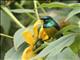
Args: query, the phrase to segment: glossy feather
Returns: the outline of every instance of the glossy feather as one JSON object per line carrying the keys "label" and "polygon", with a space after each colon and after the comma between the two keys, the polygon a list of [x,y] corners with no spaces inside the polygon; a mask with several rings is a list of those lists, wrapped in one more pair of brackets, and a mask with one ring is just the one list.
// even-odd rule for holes
{"label": "glossy feather", "polygon": [[44,16],[46,17],[42,17],[41,20],[43,20],[43,27],[48,35],[50,36],[48,37],[54,37],[55,33],[59,30],[60,30],[60,27],[54,19],[49,16]]}

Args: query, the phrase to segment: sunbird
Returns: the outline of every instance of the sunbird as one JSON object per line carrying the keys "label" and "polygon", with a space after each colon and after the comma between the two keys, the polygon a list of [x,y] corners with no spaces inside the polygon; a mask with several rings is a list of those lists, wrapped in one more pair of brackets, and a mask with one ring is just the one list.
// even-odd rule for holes
{"label": "sunbird", "polygon": [[[36,50],[37,51],[36,53],[39,53],[44,47],[48,45],[44,44],[44,41],[49,41],[49,42],[53,40],[51,38],[54,38],[54,37],[58,39],[58,38],[60,38],[61,36],[63,36],[63,33],[58,33],[58,34],[56,34],[61,28],[64,27],[66,24],[64,21],[62,21],[58,23],[52,17],[49,16],[44,16],[40,18],[41,22],[44,22],[42,24],[41,27],[38,28],[38,32],[43,31],[44,29],[45,33],[47,33],[48,37],[46,40],[44,40],[41,37],[35,43],[34,49],[33,49],[34,51]],[[39,47],[43,46],[42,44],[46,45],[44,46],[43,48],[40,49]],[[41,36],[46,36],[43,34],[43,35],[41,34]],[[38,51],[37,51],[37,48],[39,49]],[[38,23],[40,23],[40,21]],[[43,28],[42,30],[41,28]],[[61,23],[59,24],[59,23]],[[41,30],[40,29],[41,29]],[[43,33],[43,32],[42,32]]]}
{"label": "sunbird", "polygon": [[[49,40],[50,41],[51,39],[50,38],[54,38],[54,37],[58,38],[61,37],[63,35],[62,33],[58,34],[58,37],[55,36],[56,33],[61,29],[61,26],[51,17],[50,16],[45,16],[40,18],[42,23],[43,22],[43,25],[42,25],[43,27],[38,28],[39,31],[38,32],[40,32],[40,29],[43,28],[44,31],[47,33],[48,36],[48,39],[47,40],[42,40],[42,38],[40,38],[35,42],[35,45],[33,50],[36,50],[37,48],[40,47],[41,45],[44,44],[44,41],[48,41]],[[43,48],[36,52],[39,53]],[[41,35],[42,36],[42,35]],[[50,40],[49,39],[50,39]]]}
{"label": "sunbird", "polygon": [[[49,37],[54,37],[55,33],[60,30],[61,27],[59,25],[52,17],[48,16],[43,16],[45,17],[41,17],[41,19],[43,22],[43,27]],[[61,35],[62,35],[62,34],[61,33]]]}

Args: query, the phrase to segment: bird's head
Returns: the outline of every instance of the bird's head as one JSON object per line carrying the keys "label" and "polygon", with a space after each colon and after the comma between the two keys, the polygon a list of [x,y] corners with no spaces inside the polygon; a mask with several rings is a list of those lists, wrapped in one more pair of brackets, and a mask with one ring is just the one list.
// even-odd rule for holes
{"label": "bird's head", "polygon": [[41,19],[43,22],[43,26],[47,28],[52,26],[54,24],[52,23],[53,19],[49,16],[43,16],[45,17],[41,17]]}
{"label": "bird's head", "polygon": [[45,17],[41,17],[41,19],[43,22],[43,27],[45,28],[49,28],[54,26],[55,28],[60,29],[59,25],[58,24],[52,17],[48,16],[43,16]]}
{"label": "bird's head", "polygon": [[53,20],[50,16],[43,16],[45,17],[41,17],[41,21],[42,19],[44,23],[47,23]]}

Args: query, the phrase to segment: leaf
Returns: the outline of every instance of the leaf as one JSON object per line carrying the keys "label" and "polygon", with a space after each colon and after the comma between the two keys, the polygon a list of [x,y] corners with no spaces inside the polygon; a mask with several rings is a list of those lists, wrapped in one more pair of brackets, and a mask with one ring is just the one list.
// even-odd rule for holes
{"label": "leaf", "polygon": [[74,16],[70,19],[69,20],[70,24],[78,24],[78,23],[80,20],[80,18],[76,16]]}
{"label": "leaf", "polygon": [[23,28],[19,29],[14,35],[14,41],[13,39],[14,43],[14,47],[17,49],[22,43],[24,43],[25,40],[24,39],[22,35],[23,31],[25,31],[25,29]]}
{"label": "leaf", "polygon": [[1,10],[0,14],[1,13],[0,17],[1,16],[0,22],[2,23],[0,24],[4,30],[4,33],[7,34],[8,34],[11,23],[10,24],[11,20],[10,22],[11,18],[8,16]]}
{"label": "leaf", "polygon": [[50,53],[46,59],[47,60],[79,60],[79,58],[77,54],[75,54],[69,47],[65,49],[60,53],[54,56],[53,55],[55,54],[50,55]]}
{"label": "leaf", "polygon": [[18,50],[17,52],[13,46],[5,55],[4,60],[21,60],[21,57],[24,50],[27,46],[26,43],[22,44]]}
{"label": "leaf", "polygon": [[80,27],[79,29],[78,25],[71,24],[63,28],[54,35],[56,36],[61,33],[65,34],[64,35],[68,32],[73,33],[71,32],[80,33]]}
{"label": "leaf", "polygon": [[30,9],[12,9],[11,11],[15,13],[34,13],[34,10]]}
{"label": "leaf", "polygon": [[22,6],[26,3],[26,0],[22,1],[24,0],[21,0],[20,3],[21,7]]}
{"label": "leaf", "polygon": [[27,31],[31,31],[29,30],[32,29],[32,26],[27,27],[26,29],[24,28],[22,28],[16,31],[16,33],[14,35],[14,41],[13,39],[14,43],[14,46],[16,50],[17,50],[20,45],[24,43],[25,39],[24,39],[23,35],[22,35],[25,30]]}
{"label": "leaf", "polygon": [[75,15],[80,13],[80,8],[76,9],[75,9],[70,12],[65,20],[66,22],[68,20]]}
{"label": "leaf", "polygon": [[78,34],[77,35],[74,42],[70,47],[77,55],[80,50],[80,33]]}
{"label": "leaf", "polygon": [[51,8],[66,8],[67,6],[68,5],[63,3],[57,2],[52,2],[54,3],[50,3],[46,4],[48,3],[44,3],[40,6],[44,7]]}
{"label": "leaf", "polygon": [[76,8],[80,8],[80,3],[72,3],[67,5],[70,6],[68,7],[75,9]]}
{"label": "leaf", "polygon": [[75,9],[76,8],[80,8],[80,3],[75,3],[67,4],[59,2],[54,2],[52,3],[44,3],[41,5],[42,7],[51,8],[70,8]]}
{"label": "leaf", "polygon": [[69,46],[73,43],[75,36],[74,34],[70,34],[65,36],[64,36],[55,41],[51,42],[48,46],[41,51],[36,57],[44,57],[50,53],[50,54],[53,53],[54,53],[53,57],[54,56],[60,52],[64,47]]}

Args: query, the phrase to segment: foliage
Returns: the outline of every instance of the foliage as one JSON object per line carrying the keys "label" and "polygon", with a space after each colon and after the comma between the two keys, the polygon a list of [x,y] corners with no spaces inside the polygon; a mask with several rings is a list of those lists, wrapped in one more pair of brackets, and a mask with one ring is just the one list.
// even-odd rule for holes
{"label": "foliage", "polygon": [[[66,60],[64,59],[69,60],[79,60],[80,58],[80,52],[79,54],[80,50],[80,3],[63,3],[67,1],[60,2],[57,0],[56,1],[58,2],[48,1],[49,2],[43,1],[37,1],[36,3],[31,0],[31,1],[24,0],[16,1],[10,0],[12,1],[1,1],[1,5],[0,7],[1,7],[0,11],[1,15],[0,15],[1,17],[0,22],[1,20],[0,28],[1,30],[0,35],[3,37],[0,37],[1,38],[0,43],[1,41],[0,46],[1,54],[0,54],[2,57],[0,59],[3,60],[3,56],[4,58],[4,60],[26,60],[27,58],[26,59],[22,59],[23,55],[28,56],[29,52],[33,52],[34,53],[30,55],[29,58],[33,60],[39,60],[37,59],[46,60]],[[40,35],[39,34],[39,38],[38,35],[36,38],[37,32],[38,30],[38,33],[40,33],[43,39],[44,38],[46,37],[42,34],[44,33],[41,34],[42,28],[41,30],[37,29],[41,27],[39,27],[40,22],[39,22],[36,24],[37,23],[33,23],[38,19],[39,20],[39,17],[45,16],[48,15],[54,18],[55,20],[59,25],[62,24],[67,25],[63,27],[54,35],[55,37],[48,40],[41,40],[37,39],[38,36],[39,39]],[[25,34],[26,37],[29,32],[29,35],[31,35],[27,37],[32,37],[30,38],[25,38],[23,34],[26,30],[27,34]],[[60,34],[61,33],[64,35],[59,37],[58,37]],[[29,44],[34,41],[32,40],[35,40],[33,44]],[[67,22],[65,23],[61,23],[62,21]],[[4,45],[5,43],[8,44],[8,45],[5,45],[5,48]],[[37,40],[40,42],[36,43],[38,41]],[[26,49],[28,50],[26,51],[25,51]],[[3,35],[6,34],[8,35]],[[29,43],[27,42],[30,41]],[[9,45],[10,45],[11,46],[7,46]],[[72,0],[71,2],[73,2]],[[34,44],[35,42],[36,44]],[[26,48],[30,48],[28,49]],[[59,38],[56,38],[57,37]],[[31,40],[28,40],[29,39]],[[28,43],[25,43],[26,42]]]}

